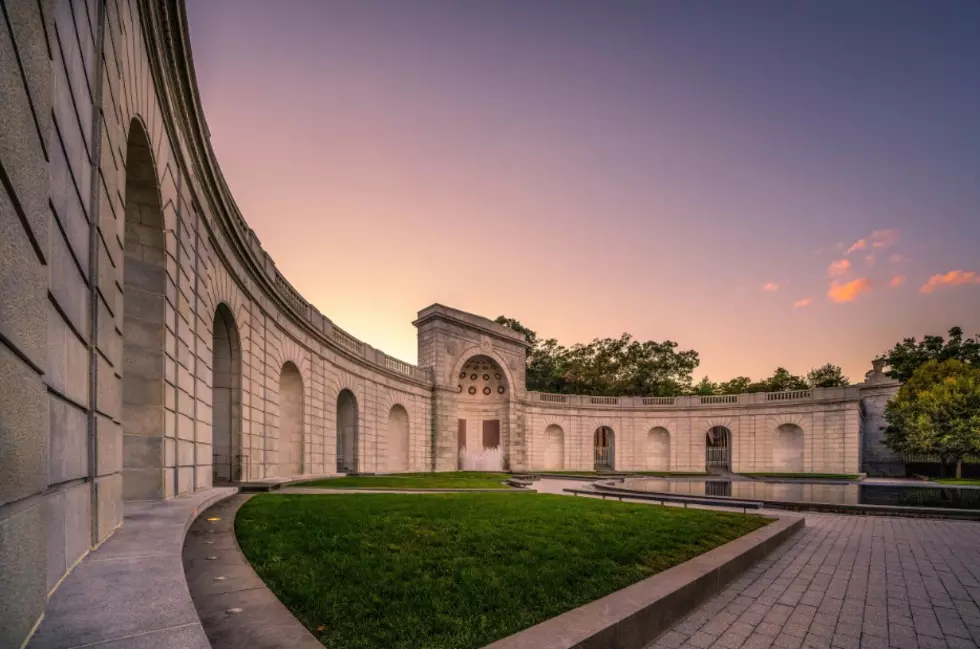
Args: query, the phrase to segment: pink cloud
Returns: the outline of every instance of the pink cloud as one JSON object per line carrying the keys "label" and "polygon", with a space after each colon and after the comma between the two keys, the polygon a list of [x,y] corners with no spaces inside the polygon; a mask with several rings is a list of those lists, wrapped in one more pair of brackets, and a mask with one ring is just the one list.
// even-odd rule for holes
{"label": "pink cloud", "polygon": [[884,229],[875,231],[870,235],[871,247],[877,249],[882,249],[887,248],[893,245],[898,241],[900,234],[897,229]]}
{"label": "pink cloud", "polygon": [[905,275],[898,274],[892,277],[888,284],[889,287],[894,288],[900,287],[904,284],[906,279]]}
{"label": "pink cloud", "polygon": [[953,270],[943,274],[936,274],[930,277],[924,285],[920,288],[920,292],[926,294],[931,293],[941,287],[968,284],[980,284],[980,277],[974,271]]}
{"label": "pink cloud", "polygon": [[779,284],[774,282],[768,282],[762,285],[762,290],[769,292],[775,292],[779,290]]}
{"label": "pink cloud", "polygon": [[867,278],[859,278],[843,284],[835,281],[831,285],[827,294],[828,298],[835,302],[841,303],[854,301],[858,296],[871,290],[872,284],[871,280]]}
{"label": "pink cloud", "polygon": [[865,260],[867,265],[871,266],[875,265],[876,259],[874,255],[870,254],[866,256]]}
{"label": "pink cloud", "polygon": [[898,264],[903,263],[909,260],[906,256],[900,253],[895,253],[889,256],[889,262],[894,264]]}
{"label": "pink cloud", "polygon": [[827,277],[836,277],[844,274],[851,266],[851,262],[846,259],[841,259],[831,262],[827,270]]}
{"label": "pink cloud", "polygon": [[856,251],[871,249],[878,250],[887,248],[895,244],[898,240],[900,236],[899,230],[895,229],[874,230],[868,237],[856,240],[847,250],[845,254],[849,254]]}
{"label": "pink cloud", "polygon": [[808,297],[803,299],[798,300],[793,304],[794,308],[801,308],[810,306],[812,303],[812,297]]}

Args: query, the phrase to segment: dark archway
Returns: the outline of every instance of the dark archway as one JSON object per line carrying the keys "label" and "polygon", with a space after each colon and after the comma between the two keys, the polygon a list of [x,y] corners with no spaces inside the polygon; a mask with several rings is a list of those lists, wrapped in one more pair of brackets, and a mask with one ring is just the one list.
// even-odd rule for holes
{"label": "dark archway", "polygon": [[337,443],[337,473],[358,473],[358,409],[356,396],[349,389],[340,390],[337,401],[337,431],[336,435]]}
{"label": "dark archway", "polygon": [[241,346],[238,332],[233,315],[226,304],[221,303],[215,311],[213,323],[212,348],[212,465],[213,484],[235,482],[249,479],[248,471],[249,459],[242,448],[241,425]]}
{"label": "dark archway", "polygon": [[125,165],[125,219],[123,236],[124,244],[122,300],[116,300],[113,308],[122,311],[123,360],[120,372],[122,384],[123,470],[123,497],[128,500],[155,500],[193,489],[193,485],[177,485],[177,471],[165,467],[165,437],[175,437],[176,430],[165,431],[165,388],[165,367],[167,258],[164,215],[150,141],[141,122],[134,118],[129,127]]}
{"label": "dark archway", "polygon": [[731,432],[727,427],[721,426],[714,426],[707,431],[706,436],[705,465],[708,470],[714,468],[729,471],[731,470]]}
{"label": "dark archway", "polygon": [[607,426],[601,426],[594,432],[594,471],[611,471],[615,470],[615,435],[613,430]]}
{"label": "dark archway", "polygon": [[279,384],[280,416],[280,474],[286,476],[304,474],[304,404],[303,379],[296,365],[287,361],[282,367]]}

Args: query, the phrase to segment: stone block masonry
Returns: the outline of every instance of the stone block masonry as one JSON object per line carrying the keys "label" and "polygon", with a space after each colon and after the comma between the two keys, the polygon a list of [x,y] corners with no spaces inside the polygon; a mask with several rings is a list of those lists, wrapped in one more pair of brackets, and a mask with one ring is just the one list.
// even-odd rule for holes
{"label": "stone block masonry", "polygon": [[872,454],[860,434],[878,435],[881,408],[896,386],[880,377],[874,385],[833,391],[693,398],[632,398],[541,395],[525,390],[525,343],[520,335],[487,319],[436,304],[418,313],[419,366],[404,363],[342,331],[290,286],[238,211],[214,157],[192,70],[185,8],[181,0],[29,0],[0,2],[0,401],[0,646],[18,647],[29,637],[63,576],[125,523],[123,502],[165,500],[226,482],[351,470],[362,472],[456,470],[465,423],[467,448],[495,444],[509,470],[595,467],[595,430],[606,426],[607,459],[621,469],[704,470],[707,430],[725,431],[711,452],[734,471],[766,471],[793,464],[807,471],[858,472],[862,453]]}

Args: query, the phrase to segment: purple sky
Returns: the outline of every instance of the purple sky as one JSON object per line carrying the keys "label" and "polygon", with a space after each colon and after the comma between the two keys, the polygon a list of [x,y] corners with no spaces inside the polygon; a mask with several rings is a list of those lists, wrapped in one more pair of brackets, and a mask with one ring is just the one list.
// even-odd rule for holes
{"label": "purple sky", "polygon": [[194,59],[214,149],[241,211],[281,270],[304,296],[351,334],[410,362],[416,358],[414,315],[434,301],[490,317],[505,314],[567,345],[628,331],[640,339],[671,339],[702,354],[698,377],[766,376],[779,364],[796,373],[833,361],[859,381],[873,357],[904,336],[943,332],[953,325],[980,332],[980,3],[973,1],[666,2],[542,0],[336,0],[211,0],[188,3]]}

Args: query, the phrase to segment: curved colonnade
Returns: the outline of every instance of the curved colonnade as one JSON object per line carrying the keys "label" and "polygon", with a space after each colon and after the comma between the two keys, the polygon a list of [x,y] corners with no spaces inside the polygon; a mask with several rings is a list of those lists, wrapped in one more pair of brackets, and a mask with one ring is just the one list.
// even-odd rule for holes
{"label": "curved colonnade", "polygon": [[[123,523],[123,502],[166,499],[220,483],[328,473],[473,469],[634,470],[695,471],[704,470],[712,446],[731,470],[859,471],[862,457],[862,426],[877,416],[894,385],[880,376],[864,386],[758,403],[752,394],[712,401],[542,395],[525,390],[523,336],[481,317],[434,304],[418,314],[418,367],[392,358],[335,326],[290,286],[240,214],[216,164],[195,82],[184,4],[179,0],[43,1],[2,3],[6,29],[0,29],[0,104],[5,107],[0,139],[0,209],[3,253],[0,257],[0,422],[0,581],[17,591],[0,613],[0,638],[27,638],[51,591],[77,562]],[[709,431],[722,428],[727,446],[712,443]]]}

